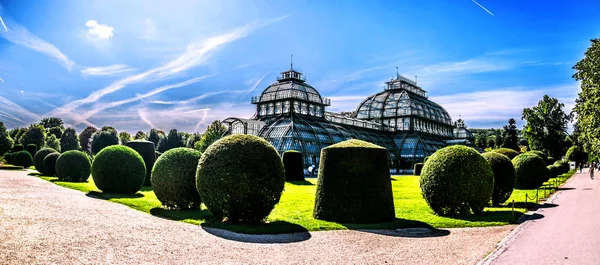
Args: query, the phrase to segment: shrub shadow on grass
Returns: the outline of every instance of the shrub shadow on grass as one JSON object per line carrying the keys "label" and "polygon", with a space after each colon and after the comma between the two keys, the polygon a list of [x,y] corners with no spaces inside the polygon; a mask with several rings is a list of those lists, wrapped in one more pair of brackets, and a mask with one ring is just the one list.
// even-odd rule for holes
{"label": "shrub shadow on grass", "polygon": [[[224,223],[220,223],[223,227],[213,227],[213,223],[217,220],[211,219],[214,221],[201,224],[202,229],[212,235],[225,239],[233,241],[249,243],[267,244],[284,243],[292,243],[304,241],[310,239],[311,237],[310,233],[302,226],[283,221],[279,221],[251,226],[243,226],[246,231],[249,228],[253,228],[257,229],[256,231],[262,230],[267,227],[271,227],[271,229],[277,229],[278,231],[287,230],[292,231],[285,234],[249,234],[234,232],[233,226],[241,226],[243,225],[233,225]],[[296,230],[304,230],[302,231],[294,231]],[[280,227],[278,228],[272,228],[274,227]]]}
{"label": "shrub shadow on grass", "polygon": [[[509,206],[505,209],[489,211],[485,211],[480,215],[476,215],[472,214],[464,216],[455,216],[450,218],[474,222],[501,222],[516,223],[517,221],[523,213],[518,211],[519,207],[516,207],[517,203],[515,203],[515,210],[513,213],[512,209],[508,208]],[[528,205],[534,205],[534,207],[539,204],[532,204],[528,203]]]}
{"label": "shrub shadow on grass", "polygon": [[312,186],[316,185],[306,180],[302,180],[304,181],[288,181],[286,182],[294,185],[307,186]]}
{"label": "shrub shadow on grass", "polygon": [[132,194],[124,194],[106,193],[94,191],[90,191],[85,195],[92,198],[107,200],[115,198],[137,198],[144,197],[144,195],[140,193]]}

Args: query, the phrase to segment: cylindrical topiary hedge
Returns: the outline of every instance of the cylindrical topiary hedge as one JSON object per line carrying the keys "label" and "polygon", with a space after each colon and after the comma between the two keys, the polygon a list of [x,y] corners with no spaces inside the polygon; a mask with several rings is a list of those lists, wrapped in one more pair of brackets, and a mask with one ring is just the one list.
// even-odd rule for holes
{"label": "cylindrical topiary hedge", "polygon": [[516,151],[512,149],[508,148],[501,148],[491,151],[494,152],[499,153],[504,155],[508,157],[511,160],[515,157],[519,155],[519,152]]}
{"label": "cylindrical topiary hedge", "polygon": [[319,172],[313,216],[317,219],[346,223],[376,223],[394,221],[395,215],[388,159],[389,152],[384,148],[368,142],[357,140],[348,140],[322,149],[320,159]]}
{"label": "cylindrical topiary hedge", "polygon": [[421,175],[422,169],[424,165],[424,163],[415,163],[414,166],[414,174],[415,176],[419,176]]}
{"label": "cylindrical topiary hedge", "polygon": [[528,153],[537,155],[541,157],[546,165],[550,165],[547,163],[549,163],[548,156],[547,154],[541,151],[535,150],[527,152]]}
{"label": "cylindrical topiary hedge", "polygon": [[144,182],[146,174],[146,168],[142,157],[136,151],[129,147],[120,145],[112,145],[104,148],[95,156],[92,165],[92,176],[96,185],[101,191],[106,193],[133,194],[140,190]]}
{"label": "cylindrical topiary hedge", "polygon": [[15,163],[14,162],[13,160],[14,154],[15,153],[8,153],[4,155],[4,159],[6,160],[6,163],[11,164]]}
{"label": "cylindrical topiary hedge", "polygon": [[33,158],[37,152],[38,148],[36,144],[28,144],[26,148],[26,151],[30,153]]}
{"label": "cylindrical topiary hedge", "polygon": [[501,204],[508,200],[512,193],[515,187],[516,175],[514,167],[510,159],[506,156],[498,152],[490,152],[482,154],[482,155],[488,162],[492,168],[493,173],[494,177],[494,190],[492,194],[492,205],[496,206]]}
{"label": "cylindrical topiary hedge", "polygon": [[61,154],[56,161],[55,166],[56,171],[56,175],[60,180],[74,182],[86,182],[90,176],[91,170],[91,163],[89,159],[85,153],[80,151],[75,150],[71,150]]}
{"label": "cylindrical topiary hedge", "polygon": [[30,153],[26,151],[19,151],[14,154],[13,161],[13,165],[19,166],[23,166],[24,168],[28,168],[33,165],[33,159]]}
{"label": "cylindrical topiary hedge", "polygon": [[423,196],[434,212],[440,215],[465,215],[471,210],[476,214],[481,214],[485,206],[487,206],[493,193],[494,187],[494,177],[492,168],[485,158],[474,149],[469,147],[458,145],[454,145],[437,150],[429,159],[425,165],[421,173],[420,184]]}
{"label": "cylindrical topiary hedge", "polygon": [[[56,152],[57,153],[51,153],[46,156],[43,160],[45,175],[50,176],[55,176],[56,174],[56,162],[59,157],[60,157],[60,153]],[[89,177],[89,172],[88,175]]]}
{"label": "cylindrical topiary hedge", "polygon": [[144,186],[151,186],[151,175],[154,164],[156,160],[155,147],[154,143],[150,141],[142,140],[134,140],[126,143],[125,145],[132,148],[141,155],[143,159],[146,166],[146,177],[144,182]]}
{"label": "cylindrical topiary hedge", "polygon": [[515,187],[518,189],[533,189],[539,187],[543,182],[546,177],[547,171],[546,166],[542,158],[536,154],[530,153],[523,153],[514,158],[513,158],[512,162],[515,169],[517,181]]}
{"label": "cylindrical topiary hedge", "polygon": [[201,200],[196,187],[196,173],[201,153],[194,149],[184,147],[171,149],[165,152],[155,163],[151,173],[151,182],[158,200],[166,207],[176,209],[199,209]]}
{"label": "cylindrical topiary hedge", "polygon": [[13,146],[13,153],[20,152],[18,151],[23,151],[25,150],[23,145],[21,144],[17,144]]}
{"label": "cylindrical topiary hedge", "polygon": [[199,194],[206,206],[218,220],[226,220],[233,223],[259,223],[267,217],[279,201],[285,182],[285,175],[282,160],[274,147],[263,139],[256,136],[235,134],[225,137],[210,145],[201,157],[196,174],[196,185]]}
{"label": "cylindrical topiary hedge", "polygon": [[33,160],[34,158],[34,166],[37,171],[43,175],[44,175],[48,174],[44,167],[44,160],[47,155],[53,153],[54,153],[58,152],[54,149],[50,148],[44,148],[35,153]]}
{"label": "cylindrical topiary hedge", "polygon": [[304,174],[304,170],[302,153],[298,151],[294,150],[288,150],[283,153],[282,158],[282,162],[283,162],[286,181],[305,181]]}

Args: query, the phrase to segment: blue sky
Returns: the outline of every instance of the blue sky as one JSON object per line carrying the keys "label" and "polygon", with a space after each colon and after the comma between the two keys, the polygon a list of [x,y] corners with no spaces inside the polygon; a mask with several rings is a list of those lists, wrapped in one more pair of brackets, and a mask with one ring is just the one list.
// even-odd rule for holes
{"label": "blue sky", "polygon": [[483,128],[500,127],[510,118],[520,119],[523,108],[533,106],[546,94],[558,98],[571,110],[580,85],[572,79],[572,66],[582,58],[591,38],[600,37],[600,4],[597,0],[579,1],[494,0],[368,1],[127,1],[98,0],[28,1],[0,1],[0,119],[10,128],[38,122],[41,117],[56,116],[80,130],[88,125],[101,126],[110,125],[122,131],[176,128],[188,132],[204,131],[209,123],[229,117],[251,117],[255,109],[249,100],[275,81],[277,74],[289,68],[290,54],[294,54],[294,68],[305,73],[308,82],[333,101],[328,111],[351,111],[368,95],[379,92],[398,67],[401,74],[410,77],[418,76],[419,85],[428,91],[430,98],[443,106],[454,119],[463,118],[469,127]]}

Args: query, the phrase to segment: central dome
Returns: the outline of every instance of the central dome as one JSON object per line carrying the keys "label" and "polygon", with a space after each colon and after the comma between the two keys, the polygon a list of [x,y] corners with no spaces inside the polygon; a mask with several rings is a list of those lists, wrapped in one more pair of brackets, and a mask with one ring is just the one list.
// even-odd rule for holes
{"label": "central dome", "polygon": [[263,102],[291,98],[303,100],[320,104],[324,104],[323,99],[317,90],[305,82],[304,74],[292,70],[281,73],[277,79],[279,81],[271,85],[264,90],[259,98],[259,102]]}

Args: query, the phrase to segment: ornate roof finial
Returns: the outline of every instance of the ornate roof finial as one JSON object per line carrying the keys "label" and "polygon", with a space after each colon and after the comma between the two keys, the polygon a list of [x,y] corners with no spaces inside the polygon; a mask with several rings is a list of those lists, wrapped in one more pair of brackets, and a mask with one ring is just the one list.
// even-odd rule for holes
{"label": "ornate roof finial", "polygon": [[417,79],[418,81],[417,76],[417,75],[415,75],[415,84],[417,84]]}
{"label": "ornate roof finial", "polygon": [[291,54],[291,63],[290,70],[293,70],[293,54]]}
{"label": "ornate roof finial", "polygon": [[397,77],[398,79],[399,75],[399,71],[397,66],[396,68],[397,72],[396,70]]}

